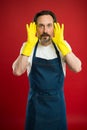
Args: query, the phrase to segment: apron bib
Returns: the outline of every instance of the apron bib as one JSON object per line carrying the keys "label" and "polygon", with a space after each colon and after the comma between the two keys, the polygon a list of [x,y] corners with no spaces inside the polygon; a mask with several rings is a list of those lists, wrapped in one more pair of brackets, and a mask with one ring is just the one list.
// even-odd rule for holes
{"label": "apron bib", "polygon": [[34,51],[32,64],[31,71],[29,75],[30,86],[30,90],[28,100],[27,110],[26,123],[26,130],[67,130],[66,123],[66,114],[64,96],[63,86],[64,82],[64,75],[61,63],[61,59],[60,58],[59,53],[55,45],[53,44],[58,57],[54,59],[48,60],[39,58],[35,56],[38,44],[39,43],[37,43]]}

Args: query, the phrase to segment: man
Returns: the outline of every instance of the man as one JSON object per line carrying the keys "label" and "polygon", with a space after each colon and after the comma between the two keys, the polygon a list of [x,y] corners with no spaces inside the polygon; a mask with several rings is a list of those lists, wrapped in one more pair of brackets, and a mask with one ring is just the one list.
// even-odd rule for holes
{"label": "man", "polygon": [[64,34],[64,25],[60,26],[60,25],[57,21],[55,15],[52,11],[45,10],[40,12],[39,12],[35,15],[34,20],[34,22],[31,22],[30,25],[26,24],[27,32],[27,40],[23,45],[20,51],[20,55],[18,57],[14,62],[12,66],[14,74],[19,76],[22,75],[27,69],[30,86],[30,90],[28,98],[27,110],[26,119],[26,125],[25,129],[28,130],[67,130],[66,115],[66,110],[64,98],[64,89],[63,91],[65,72],[65,64],[67,64],[72,71],[76,72],[80,72],[81,70],[81,62],[79,58],[73,53],[71,48],[70,46],[64,39],[63,32]]}

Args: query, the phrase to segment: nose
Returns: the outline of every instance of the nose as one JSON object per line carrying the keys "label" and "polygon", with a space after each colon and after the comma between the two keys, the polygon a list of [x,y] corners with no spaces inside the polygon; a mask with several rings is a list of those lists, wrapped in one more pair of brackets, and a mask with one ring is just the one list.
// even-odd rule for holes
{"label": "nose", "polygon": [[47,28],[48,27],[44,26],[43,31],[44,32],[46,33],[47,32]]}

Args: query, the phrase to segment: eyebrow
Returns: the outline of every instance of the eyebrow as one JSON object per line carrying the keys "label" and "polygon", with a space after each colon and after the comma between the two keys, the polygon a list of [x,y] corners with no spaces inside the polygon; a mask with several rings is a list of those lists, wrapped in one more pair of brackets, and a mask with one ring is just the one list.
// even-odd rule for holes
{"label": "eyebrow", "polygon": [[[39,25],[45,26],[43,25],[45,24],[41,23],[37,24],[39,23],[36,24]],[[49,23],[46,25],[52,25],[54,23]]]}

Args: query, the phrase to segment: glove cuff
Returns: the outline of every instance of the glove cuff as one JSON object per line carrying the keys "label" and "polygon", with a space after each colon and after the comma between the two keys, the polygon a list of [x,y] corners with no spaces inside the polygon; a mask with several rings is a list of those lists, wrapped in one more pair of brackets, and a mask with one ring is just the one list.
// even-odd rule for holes
{"label": "glove cuff", "polygon": [[29,46],[29,43],[27,42],[25,42],[22,46],[20,50],[20,54],[27,56],[30,56],[34,47],[35,46]]}
{"label": "glove cuff", "polygon": [[57,43],[57,46],[61,52],[63,56],[65,56],[72,51],[72,50],[69,44],[64,40],[62,41],[60,41],[58,45]]}

